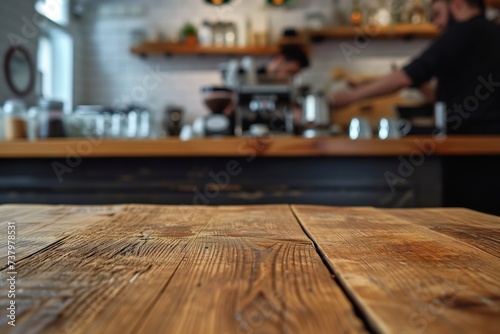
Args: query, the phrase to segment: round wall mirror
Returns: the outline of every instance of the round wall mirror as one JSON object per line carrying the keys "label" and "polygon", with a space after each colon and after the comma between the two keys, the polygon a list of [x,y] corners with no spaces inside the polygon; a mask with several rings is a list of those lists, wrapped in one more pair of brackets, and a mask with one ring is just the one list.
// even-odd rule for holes
{"label": "round wall mirror", "polygon": [[7,51],[4,62],[4,71],[8,85],[14,94],[22,97],[28,95],[33,89],[35,78],[34,79],[35,74],[33,62],[29,53],[24,47],[12,47]]}

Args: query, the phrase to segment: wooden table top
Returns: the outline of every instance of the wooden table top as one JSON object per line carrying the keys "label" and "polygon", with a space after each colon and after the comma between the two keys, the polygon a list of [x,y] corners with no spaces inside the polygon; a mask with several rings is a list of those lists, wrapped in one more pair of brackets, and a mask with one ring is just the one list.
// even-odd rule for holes
{"label": "wooden table top", "polygon": [[[2,276],[0,283],[0,328],[1,333],[263,333],[497,333],[500,326],[500,218],[462,209],[418,209],[406,210],[301,206],[205,207],[131,205],[98,207],[1,205],[0,210],[0,229]],[[7,266],[7,230],[15,236],[15,269]],[[15,300],[15,328],[8,325],[7,308]],[[12,282],[5,279],[15,277],[15,298],[8,297]]]}
{"label": "wooden table top", "polygon": [[320,156],[347,157],[369,157],[409,155],[422,152],[428,156],[448,156],[452,155],[465,156],[488,155],[500,155],[500,136],[450,136],[443,140],[429,136],[413,136],[400,139],[383,141],[378,139],[374,139],[354,141],[346,137],[335,137],[308,139],[301,137],[241,138],[236,137],[195,139],[188,141],[181,141],[177,139],[145,140],[108,140],[86,139],[56,139],[31,142],[24,140],[8,142],[0,141],[0,158],[65,158],[158,157],[247,157],[251,156],[274,157],[316,157]]}

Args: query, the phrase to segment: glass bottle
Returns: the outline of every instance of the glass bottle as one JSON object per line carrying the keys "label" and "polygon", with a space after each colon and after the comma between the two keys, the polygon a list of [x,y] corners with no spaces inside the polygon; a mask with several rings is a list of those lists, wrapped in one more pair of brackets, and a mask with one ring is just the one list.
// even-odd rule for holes
{"label": "glass bottle", "polygon": [[231,22],[232,23],[226,23],[224,31],[224,44],[229,47],[235,47],[237,44],[237,29],[235,24]]}
{"label": "glass bottle", "polygon": [[355,0],[353,6],[353,8],[351,14],[351,21],[352,25],[357,26],[361,25],[363,22],[363,15],[362,10],[360,5],[359,0]]}
{"label": "glass bottle", "polygon": [[413,0],[413,2],[409,12],[409,19],[410,23],[415,24],[421,24],[425,22],[426,13],[421,1],[422,0]]}
{"label": "glass bottle", "polygon": [[199,34],[199,41],[202,46],[209,46],[213,45],[214,41],[213,30],[213,26],[210,22],[206,21],[204,21],[200,29]]}
{"label": "glass bottle", "polygon": [[375,15],[375,22],[379,25],[383,26],[387,26],[391,24],[392,22],[392,16],[391,12],[383,0],[379,0],[379,4],[376,10]]}
{"label": "glass bottle", "polygon": [[220,47],[224,46],[225,40],[225,25],[224,23],[219,21],[214,25],[213,30],[213,35],[214,45],[218,47]]}
{"label": "glass bottle", "polygon": [[406,0],[392,0],[391,3],[390,7],[390,11],[392,15],[392,23],[396,24],[405,22],[404,16],[407,14],[406,11]]}

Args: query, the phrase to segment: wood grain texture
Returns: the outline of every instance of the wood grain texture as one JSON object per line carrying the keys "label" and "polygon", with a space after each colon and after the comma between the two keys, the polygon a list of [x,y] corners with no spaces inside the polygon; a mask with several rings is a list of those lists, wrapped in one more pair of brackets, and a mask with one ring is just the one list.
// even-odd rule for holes
{"label": "wood grain texture", "polygon": [[381,141],[377,139],[369,140],[353,141],[345,137],[337,137],[308,139],[300,137],[276,137],[264,139],[241,138],[195,139],[188,141],[181,141],[177,139],[149,140],[115,140],[97,141],[85,139],[58,139],[33,142],[25,141],[0,142],[0,158],[59,158],[76,157],[87,158],[110,157],[249,157],[257,156],[266,157],[297,157],[342,156],[350,157],[363,156],[390,156],[409,155],[413,153],[423,152],[438,156],[456,155],[461,156],[500,155],[500,136],[451,136],[441,142],[426,136],[415,136],[394,140]]}
{"label": "wood grain texture", "polygon": [[[0,231],[7,231],[7,224],[12,221],[16,223],[16,229],[18,237],[16,247],[16,259],[19,261],[67,237],[72,231],[85,228],[115,214],[120,209],[117,207],[78,207],[56,206],[51,207],[45,206],[23,205],[4,205],[0,207]],[[1,266],[0,269],[4,269],[7,262],[7,253],[3,251],[0,255]],[[7,233],[0,233],[0,245],[6,245],[7,241]]]}
{"label": "wood grain texture", "polygon": [[[172,333],[329,333],[333,327],[344,333],[364,332],[363,322],[356,317],[352,305],[335,282],[288,206],[211,208],[191,207],[168,207],[128,205],[101,209],[97,207],[32,207],[43,213],[37,218],[39,229],[33,223],[31,235],[35,237],[46,229],[52,234],[66,237],[18,261],[18,292],[16,300],[18,320],[15,329],[7,327],[5,317],[0,318],[0,332],[19,333],[154,333],[161,331]],[[17,221],[19,227],[31,218],[22,207],[0,207],[0,212]],[[68,223],[84,212],[91,222],[74,229]],[[6,308],[5,282],[0,282],[0,309]],[[59,227],[52,227],[50,222],[60,221]]]}
{"label": "wood grain texture", "polygon": [[[307,232],[315,241],[342,284],[363,311],[372,326],[383,333],[498,333],[500,314],[500,261],[497,256],[433,230],[413,219],[411,213],[399,218],[396,212],[390,213],[370,208],[324,208],[308,206],[293,206],[295,213]],[[442,223],[447,225],[449,216],[460,216],[464,212],[447,210],[441,215]],[[465,215],[463,219],[482,225],[483,215]],[[493,223],[496,227],[497,222],[485,222],[484,228]],[[454,219],[449,218],[454,226]]]}
{"label": "wood grain texture", "polygon": [[466,209],[423,209],[407,210],[391,209],[384,212],[391,214],[398,218],[402,218],[425,227],[454,239],[458,242],[462,242],[500,258],[500,217],[479,213]]}
{"label": "wood grain texture", "polygon": [[272,206],[273,207],[220,208],[217,215],[201,233],[193,248],[145,321],[141,331],[152,332],[157,328],[169,328],[175,333],[329,333],[334,327],[338,333],[363,332],[362,324],[355,316],[351,305],[333,279],[317,254],[312,243],[305,235],[288,207]]}
{"label": "wood grain texture", "polygon": [[[146,206],[128,206],[123,208],[110,219],[106,219],[84,230],[78,230],[52,247],[18,262],[18,284],[24,288],[17,296],[19,322],[13,333],[25,333],[30,330],[45,333],[80,333],[90,332],[87,327],[97,326],[97,332],[108,332],[107,327],[118,333],[133,333],[150,306],[155,303],[158,294],[166,285],[185,255],[185,249],[210,218],[210,209],[193,210],[182,207],[158,209],[154,210]],[[5,320],[0,318],[0,326],[5,326]],[[4,300],[0,299],[0,305],[4,306]],[[0,298],[5,298],[3,293]]]}

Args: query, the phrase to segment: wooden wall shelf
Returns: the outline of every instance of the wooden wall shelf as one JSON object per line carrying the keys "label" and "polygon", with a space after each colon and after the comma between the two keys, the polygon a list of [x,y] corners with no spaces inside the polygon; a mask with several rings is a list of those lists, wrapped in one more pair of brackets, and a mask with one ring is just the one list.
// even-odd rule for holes
{"label": "wooden wall shelf", "polygon": [[353,141],[345,136],[310,139],[299,137],[276,137],[265,139],[229,137],[225,138],[205,138],[183,141],[173,138],[158,140],[105,140],[92,146],[92,151],[88,153],[78,153],[82,144],[90,144],[87,139],[74,138],[70,139],[54,139],[32,142],[25,140],[6,142],[0,141],[0,165],[2,159],[17,158],[66,158],[69,151],[84,158],[105,158],[184,157],[247,157],[255,154],[266,157],[375,157],[407,155],[424,150],[422,143],[427,143],[435,148],[434,156],[453,156],[500,155],[500,136],[450,136],[440,143],[430,136],[411,136],[396,140],[381,141],[377,139]]}
{"label": "wooden wall shelf", "polygon": [[371,26],[351,27],[351,26],[326,28],[319,30],[312,30],[308,32],[310,38],[315,39],[319,38],[338,39],[346,39],[355,38],[359,36],[363,36],[374,39],[393,38],[406,38],[410,37],[415,38],[433,38],[439,36],[440,32],[434,25],[430,24],[412,25],[414,24],[399,24],[401,25],[381,26],[377,27]]}
{"label": "wooden wall shelf", "polygon": [[131,53],[143,56],[166,55],[222,55],[245,56],[249,55],[256,56],[266,56],[275,54],[279,51],[278,46],[254,47],[209,47],[197,45],[178,44],[166,42],[147,42],[139,46],[131,48]]}
{"label": "wooden wall shelf", "polygon": [[311,49],[306,38],[299,37],[295,38],[280,38],[275,45],[267,46],[232,47],[204,46],[183,44],[167,42],[146,42],[139,46],[131,48],[131,53],[142,56],[159,55],[198,55],[249,56],[266,56],[273,55],[279,52],[280,46],[292,44],[299,45],[308,53],[311,54]]}

